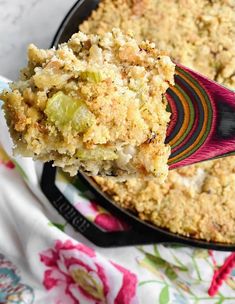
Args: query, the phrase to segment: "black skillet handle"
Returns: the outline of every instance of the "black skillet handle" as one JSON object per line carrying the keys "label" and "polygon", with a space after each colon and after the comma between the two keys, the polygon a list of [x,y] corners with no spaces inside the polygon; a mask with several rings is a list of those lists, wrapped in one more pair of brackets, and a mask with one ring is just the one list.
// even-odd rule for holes
{"label": "black skillet handle", "polygon": [[66,199],[56,186],[55,182],[56,168],[52,167],[50,163],[44,165],[41,181],[41,188],[44,194],[53,206],[60,214],[75,230],[79,232],[84,236],[90,241],[95,244],[102,247],[116,247],[125,246],[146,244],[150,244],[156,242],[169,242],[170,240],[160,234],[152,233],[150,229],[131,228],[125,231],[109,232],[104,231],[88,220]]}
{"label": "black skillet handle", "polygon": [[[104,231],[88,220],[65,198],[56,186],[55,181],[56,169],[49,163],[44,165],[41,181],[41,189],[50,202],[61,215],[75,230],[79,232],[90,241],[96,245],[102,247],[114,247],[129,246],[159,243],[170,244],[176,243],[189,246],[226,251],[234,251],[235,249],[234,245],[226,245],[217,243],[213,243],[192,239],[174,234],[166,231],[162,231],[158,228],[154,229],[138,222],[138,220],[134,220],[128,215],[125,220],[133,226],[127,231],[109,232]],[[125,212],[118,213],[118,208],[109,208],[113,205],[107,201],[108,210],[109,210],[118,217],[124,219]],[[104,208],[106,207],[105,200],[100,200],[101,204]]]}

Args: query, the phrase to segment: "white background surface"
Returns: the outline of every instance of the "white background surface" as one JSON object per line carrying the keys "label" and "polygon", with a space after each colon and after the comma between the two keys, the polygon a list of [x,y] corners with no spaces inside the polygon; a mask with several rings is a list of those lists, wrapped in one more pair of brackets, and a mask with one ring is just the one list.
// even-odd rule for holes
{"label": "white background surface", "polygon": [[28,43],[33,43],[42,48],[48,48],[58,27],[69,9],[77,0],[0,0],[0,75],[4,76],[11,79],[17,79],[19,69],[23,67],[26,63],[26,52]]}

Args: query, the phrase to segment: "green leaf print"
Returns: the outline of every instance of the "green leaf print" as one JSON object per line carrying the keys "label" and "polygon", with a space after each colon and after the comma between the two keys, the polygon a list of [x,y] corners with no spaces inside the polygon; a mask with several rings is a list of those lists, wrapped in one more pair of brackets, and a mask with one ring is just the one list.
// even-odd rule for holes
{"label": "green leaf print", "polygon": [[167,268],[166,266],[165,272],[166,276],[171,280],[175,280],[177,278],[177,274],[176,273],[172,267],[168,266]]}
{"label": "green leaf print", "polygon": [[139,261],[139,265],[147,269],[155,275],[163,280],[164,280],[163,274],[160,271],[158,266],[156,266],[156,264],[147,258],[145,256],[145,258]]}
{"label": "green leaf print", "polygon": [[169,287],[166,285],[161,291],[159,297],[159,304],[168,304],[169,302]]}
{"label": "green leaf print", "polygon": [[87,188],[80,179],[76,176],[77,177],[73,179],[72,184],[77,190],[79,190],[80,193],[78,194],[81,196],[88,199],[93,200],[95,199],[95,195],[90,191]]}
{"label": "green leaf print", "polygon": [[220,300],[215,303],[216,304],[222,304],[223,303],[223,299],[218,299]]}
{"label": "green leaf print", "polygon": [[146,253],[145,255],[148,260],[149,260],[157,266],[164,266],[168,263],[166,261],[161,258],[151,254],[150,253]]}
{"label": "green leaf print", "polygon": [[155,264],[157,266],[161,266],[163,267],[167,265],[167,262],[163,259],[162,259],[157,251],[154,251],[155,254],[152,254],[147,252],[140,247],[137,247],[139,251],[141,251],[145,256],[145,260],[147,260],[151,262],[151,264]]}
{"label": "green leaf print", "polygon": [[170,248],[176,249],[185,247],[185,245],[183,245],[175,243],[170,243],[172,244],[165,244],[165,247]]}
{"label": "green leaf print", "polygon": [[78,189],[80,190],[78,191],[85,192],[87,191],[87,187],[82,183],[80,179],[76,176],[73,180],[72,184]]}
{"label": "green leaf print", "polygon": [[161,256],[158,249],[156,244],[153,245],[154,252],[157,257],[161,257]]}
{"label": "green leaf print", "polygon": [[208,250],[202,249],[194,249],[193,254],[194,257],[197,258],[206,259],[209,255]]}
{"label": "green leaf print", "polygon": [[63,232],[65,231],[66,222],[65,224],[56,223],[50,222],[49,223],[48,225],[51,226],[53,226],[57,228]]}
{"label": "green leaf print", "polygon": [[22,177],[26,180],[28,180],[28,177],[22,168],[15,159],[12,159],[12,160],[15,165],[16,169]]}

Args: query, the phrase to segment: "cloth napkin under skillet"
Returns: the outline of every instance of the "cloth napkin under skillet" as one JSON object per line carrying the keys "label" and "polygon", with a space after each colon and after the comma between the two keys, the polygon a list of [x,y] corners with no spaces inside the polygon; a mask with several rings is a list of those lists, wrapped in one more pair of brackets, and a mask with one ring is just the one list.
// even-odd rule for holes
{"label": "cloth napkin under skillet", "polygon": [[[29,304],[33,303],[64,304],[86,303],[127,304],[142,303],[147,304],[158,303],[162,304],[173,303],[179,304],[194,303],[235,303],[235,271],[231,272],[214,297],[207,295],[214,274],[229,256],[229,252],[218,252],[179,246],[164,246],[160,244],[145,246],[105,249],[95,246],[74,230],[52,206],[41,191],[39,185],[42,169],[42,165],[25,158],[13,158],[11,150],[11,142],[2,112],[0,116],[0,303],[15,304]],[[105,210],[87,198],[85,189],[79,189],[79,185],[71,185],[71,181],[61,172],[58,176],[57,185],[70,202],[83,214],[103,230],[114,231],[125,229],[125,225]],[[7,87],[7,80],[0,77],[0,90]]]}

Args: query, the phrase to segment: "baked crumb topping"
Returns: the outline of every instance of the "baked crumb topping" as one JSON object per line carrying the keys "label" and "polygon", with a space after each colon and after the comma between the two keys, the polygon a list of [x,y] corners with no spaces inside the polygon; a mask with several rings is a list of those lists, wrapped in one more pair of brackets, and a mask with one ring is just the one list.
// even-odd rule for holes
{"label": "baked crumb topping", "polygon": [[118,28],[100,35],[88,35],[81,32],[74,34],[68,42],[60,45],[58,49],[42,50],[33,45],[28,46],[28,66],[22,72],[21,79],[11,85],[12,90],[4,92],[1,97],[4,101],[4,108],[11,133],[16,145],[16,149],[22,154],[31,155],[36,159],[47,161],[53,160],[54,164],[73,175],[80,169],[92,175],[104,175],[125,178],[136,176],[147,178],[157,177],[161,182],[166,178],[168,171],[167,161],[170,153],[170,147],[164,144],[167,126],[171,115],[166,110],[164,94],[167,89],[174,81],[174,65],[168,56],[156,49],[155,44],[147,41],[138,42],[129,34],[124,35]]}

